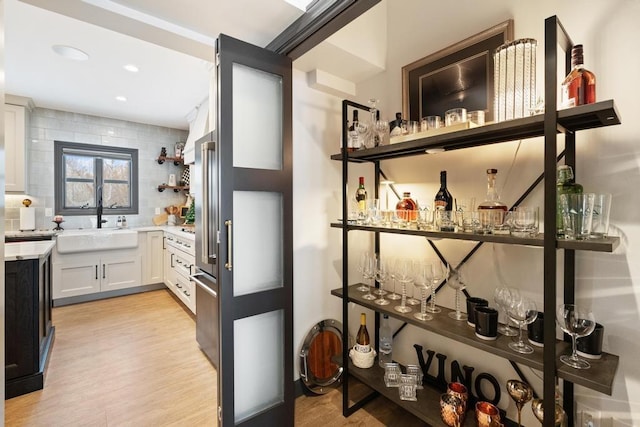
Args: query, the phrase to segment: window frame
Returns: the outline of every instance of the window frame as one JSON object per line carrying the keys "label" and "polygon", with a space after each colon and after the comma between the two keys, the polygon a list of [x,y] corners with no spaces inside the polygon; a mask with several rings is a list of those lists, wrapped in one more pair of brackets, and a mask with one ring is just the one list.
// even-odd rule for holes
{"label": "window frame", "polygon": [[54,171],[55,181],[54,202],[56,215],[78,216],[97,215],[98,193],[95,189],[106,184],[102,172],[102,168],[96,166],[94,172],[94,206],[85,208],[77,207],[71,208],[65,207],[66,189],[64,155],[66,151],[75,151],[79,155],[85,155],[99,160],[93,164],[101,166],[103,158],[117,159],[126,156],[130,157],[131,164],[130,169],[130,206],[112,208],[108,206],[103,206],[103,215],[121,215],[125,214],[134,215],[139,213],[138,156],[138,150],[131,148],[97,145],[54,140]]}

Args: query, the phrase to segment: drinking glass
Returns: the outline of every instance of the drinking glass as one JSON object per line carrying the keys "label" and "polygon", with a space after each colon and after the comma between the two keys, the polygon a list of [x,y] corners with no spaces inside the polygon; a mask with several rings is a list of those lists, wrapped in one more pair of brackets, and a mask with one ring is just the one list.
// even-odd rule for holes
{"label": "drinking glass", "polygon": [[375,277],[376,255],[366,252],[363,256],[364,259],[362,260],[363,266],[363,272],[362,270],[363,278],[368,282],[367,293],[363,297],[364,299],[369,300],[375,300],[376,298],[371,292],[372,282]]}
{"label": "drinking glass", "polygon": [[408,284],[412,282],[413,261],[409,259],[397,259],[395,269],[397,280],[399,280],[402,286],[401,304],[393,308],[400,313],[408,313],[412,311],[411,307],[407,307],[406,301],[407,299],[406,290]]}
{"label": "drinking glass", "polygon": [[382,120],[378,120],[375,122],[375,126],[374,128],[376,133],[378,137],[378,144],[380,145],[384,145],[386,140],[386,136],[389,132],[389,126],[388,122]]}
{"label": "drinking glass", "polygon": [[591,366],[587,361],[579,357],[577,353],[576,341],[578,337],[583,337],[592,333],[596,325],[595,319],[593,314],[589,309],[571,304],[565,304],[559,306],[557,310],[557,321],[561,329],[572,337],[572,355],[562,355],[560,358],[561,362],[577,369],[587,369]]}
{"label": "drinking glass", "polygon": [[440,313],[441,309],[436,306],[436,288],[440,285],[443,280],[446,280],[449,274],[449,267],[447,263],[446,267],[442,262],[437,262],[431,266],[433,266],[433,272],[432,276],[433,280],[433,285],[431,289],[430,304],[427,310],[430,313]]}
{"label": "drinking glass", "polygon": [[427,304],[426,303],[428,293],[433,283],[432,274],[432,266],[430,263],[422,262],[416,266],[414,284],[417,290],[420,291],[421,299],[421,308],[420,313],[415,313],[414,315],[417,319],[425,321],[434,319],[430,314],[426,313]]}
{"label": "drinking glass", "polygon": [[387,260],[380,257],[378,257],[376,265],[375,275],[376,279],[380,284],[380,288],[375,292],[379,297],[374,302],[375,304],[382,305],[387,305],[391,302],[388,300],[383,297],[387,293],[384,289],[384,284],[389,278],[389,270]]}
{"label": "drinking glass", "polygon": [[460,295],[463,289],[465,289],[467,281],[466,278],[466,273],[461,265],[456,269],[452,269],[450,277],[447,281],[447,284],[455,290],[455,312],[450,312],[448,316],[456,320],[462,321],[467,320],[467,314],[461,312],[460,307]]}
{"label": "drinking glass", "polygon": [[392,300],[397,300],[401,299],[401,296],[395,291],[396,287],[396,280],[397,278],[395,268],[396,270],[396,260],[394,259],[390,259],[392,260],[388,260],[387,264],[389,272],[389,277],[391,280],[393,284],[393,291],[387,295],[387,299]]}
{"label": "drinking glass", "polygon": [[518,324],[519,330],[518,341],[509,343],[509,347],[518,353],[527,354],[533,353],[533,348],[524,342],[522,334],[523,327],[533,322],[537,316],[537,307],[534,301],[525,297],[521,297],[519,298],[514,298],[507,308],[507,315]]}
{"label": "drinking glass", "polygon": [[[517,289],[504,287],[500,287],[495,290],[494,295],[494,301],[498,307],[499,311],[506,315],[506,309],[514,298],[519,298],[519,292]],[[506,336],[514,336],[519,335],[517,331],[509,325],[509,318],[508,315],[505,324],[499,324],[498,328],[498,332]]]}
{"label": "drinking glass", "polygon": [[362,273],[363,279],[363,283],[355,289],[362,292],[366,292],[370,290],[366,283],[365,270],[365,266],[369,261],[370,254],[367,252],[363,252],[360,256],[358,266],[358,272]]}
{"label": "drinking glass", "polygon": [[533,390],[530,385],[518,380],[512,379],[507,381],[507,389],[508,393],[515,403],[517,408],[518,416],[518,426],[521,426],[521,412],[522,408],[526,403],[532,399],[533,395]]}

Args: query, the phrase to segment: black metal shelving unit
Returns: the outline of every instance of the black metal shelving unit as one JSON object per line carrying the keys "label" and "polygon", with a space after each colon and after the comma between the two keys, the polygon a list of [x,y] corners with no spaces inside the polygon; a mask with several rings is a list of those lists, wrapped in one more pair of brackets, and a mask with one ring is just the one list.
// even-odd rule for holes
{"label": "black metal shelving unit", "polygon": [[[556,253],[559,249],[564,251],[563,300],[569,304],[575,301],[575,251],[613,252],[620,242],[617,237],[588,241],[556,240],[556,190],[555,181],[558,157],[557,146],[557,135],[563,132],[565,139],[564,162],[576,169],[576,131],[621,124],[620,117],[612,100],[557,111],[557,61],[564,60],[566,74],[571,70],[570,54],[573,43],[557,17],[553,16],[545,20],[545,113],[538,115],[358,151],[335,154],[331,158],[342,162],[343,188],[342,218],[348,218],[347,194],[348,166],[349,162],[371,162],[375,169],[375,199],[380,185],[380,161],[424,154],[427,149],[439,148],[447,151],[544,136],[544,175],[529,188],[544,182],[544,234],[534,238],[426,231],[365,226],[338,222],[330,225],[343,231],[343,285],[331,292],[343,300],[343,324],[348,325],[348,303],[352,302],[376,311],[375,328],[377,334],[380,313],[384,313],[410,324],[521,364],[541,370],[543,374],[543,397],[555,396],[556,377],[562,378],[564,387],[564,407],[569,418],[569,424],[573,426],[573,383],[610,395],[619,360],[617,355],[606,354],[586,372],[561,365],[559,355],[567,351],[568,343],[556,340],[555,312],[557,283],[556,276],[557,267]],[[348,270],[349,260],[348,235],[350,231],[374,232],[374,251],[379,254],[380,232],[423,236],[429,239],[454,239],[541,247],[544,259],[544,348],[535,350],[533,355],[518,355],[506,348],[506,338],[488,343],[476,339],[468,328],[439,315],[432,322],[424,322],[371,303],[361,298],[358,292],[350,291]],[[379,394],[392,398],[372,375],[350,365],[348,354],[348,340],[343,340],[343,363],[345,379],[343,383],[343,414],[347,417]],[[350,406],[347,387],[350,374],[374,389],[373,393]],[[417,411],[410,404],[393,400],[428,423],[439,420],[438,413]],[[347,107],[368,110],[365,106],[344,99],[342,109],[343,123],[348,123]],[[553,405],[545,405],[544,426],[553,426],[554,413]],[[437,412],[438,399],[425,392],[426,402],[421,403],[422,408],[429,405]],[[343,125],[343,141],[347,141],[347,129]],[[558,46],[565,52],[560,58]]]}

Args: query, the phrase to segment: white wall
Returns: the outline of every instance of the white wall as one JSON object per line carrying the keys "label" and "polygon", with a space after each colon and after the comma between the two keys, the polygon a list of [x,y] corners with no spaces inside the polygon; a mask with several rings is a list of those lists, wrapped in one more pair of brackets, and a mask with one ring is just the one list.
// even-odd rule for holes
{"label": "white wall", "polygon": [[[638,90],[629,84],[640,60],[633,45],[640,35],[640,2],[629,0],[604,1],[588,0],[582,2],[550,0],[527,2],[502,0],[485,3],[466,0],[457,3],[404,0],[401,7],[388,7],[387,71],[358,86],[358,102],[365,103],[372,95],[381,100],[382,115],[388,118],[401,109],[401,67],[510,18],[515,20],[515,38],[532,37],[538,40],[538,75],[542,77],[544,30],[544,19],[557,14],[574,42],[585,45],[585,64],[598,78],[597,99],[614,99],[624,123],[620,126],[580,132],[577,136],[577,179],[588,191],[613,192],[612,233],[621,237],[621,245],[613,254],[581,253],[577,255],[576,302],[592,306],[597,321],[605,325],[604,351],[620,355],[620,363],[614,383],[613,395],[609,396],[576,386],[576,400],[600,411],[609,420],[614,417],[630,425],[640,425],[640,367],[635,358],[640,352],[640,335],[637,331],[640,275],[638,245],[633,243],[640,237],[639,218],[634,209],[640,205],[638,162],[640,150],[635,139],[640,130],[640,123],[636,119]],[[294,74],[294,189],[296,212],[294,227],[295,261],[295,343],[299,346],[306,332],[315,322],[324,318],[341,318],[340,301],[328,292],[341,284],[341,232],[328,226],[340,212],[340,163],[328,160],[329,155],[339,150],[340,100],[306,88],[302,74]],[[481,201],[485,193],[485,168],[498,168],[498,187],[506,204],[513,203],[517,197],[542,170],[542,139],[522,141],[514,162],[518,141],[462,151],[384,162],[382,168],[402,191],[409,191],[419,199],[433,197],[438,188],[439,170],[448,170],[450,190],[455,197],[474,196]],[[485,244],[469,262],[473,279],[469,286],[469,293],[492,300],[493,291],[499,284],[518,287],[542,305],[542,249]],[[495,375],[502,384],[516,375],[507,361],[409,326],[394,341],[394,357],[405,364],[415,362],[414,342],[448,355],[454,359]],[[436,259],[423,238],[385,235],[381,255]],[[457,263],[473,245],[467,242],[439,241],[437,245],[449,259]],[[352,184],[360,173],[365,176],[371,193],[372,168],[354,166],[349,178]],[[351,233],[355,252],[371,243],[371,237]],[[542,388],[539,372],[524,367],[524,372],[540,393]],[[437,295],[439,303],[453,308],[453,293],[448,288]],[[543,207],[542,188],[535,191],[525,203]],[[514,418],[516,408],[504,392],[500,405]],[[529,409],[524,409],[524,424],[536,424]],[[350,316],[352,334],[356,329],[357,316]],[[357,277],[352,261],[350,277]],[[543,83],[540,77],[538,87],[542,93]]]}

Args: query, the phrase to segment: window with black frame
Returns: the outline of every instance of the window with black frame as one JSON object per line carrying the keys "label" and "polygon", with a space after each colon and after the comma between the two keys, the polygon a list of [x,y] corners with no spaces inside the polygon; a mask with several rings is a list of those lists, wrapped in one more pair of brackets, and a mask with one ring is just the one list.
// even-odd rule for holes
{"label": "window with black frame", "polygon": [[56,182],[55,187],[55,208],[56,214],[67,215],[89,215],[96,214],[100,205],[105,215],[132,214],[138,214],[138,149],[94,145],[61,141],[55,141],[54,145]]}

